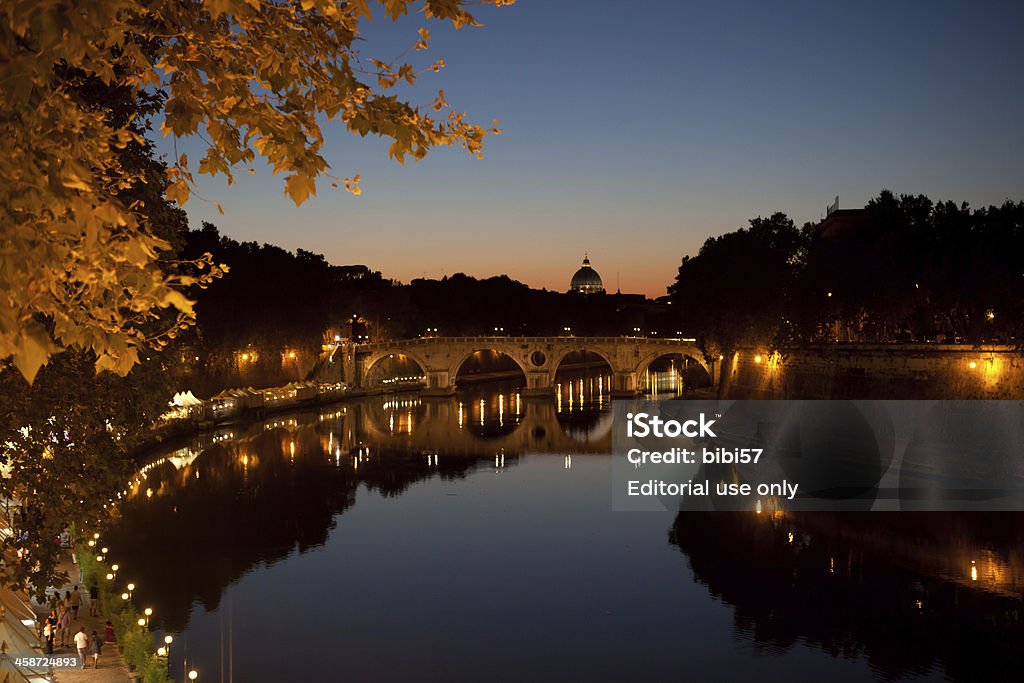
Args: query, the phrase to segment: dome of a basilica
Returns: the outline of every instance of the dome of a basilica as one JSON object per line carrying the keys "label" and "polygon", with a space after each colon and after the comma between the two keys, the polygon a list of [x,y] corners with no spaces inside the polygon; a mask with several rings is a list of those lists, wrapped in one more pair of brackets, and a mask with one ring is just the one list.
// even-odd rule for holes
{"label": "dome of a basilica", "polygon": [[570,290],[581,293],[587,294],[603,292],[604,288],[602,280],[599,274],[591,267],[589,259],[586,255],[580,269],[576,271],[571,280]]}

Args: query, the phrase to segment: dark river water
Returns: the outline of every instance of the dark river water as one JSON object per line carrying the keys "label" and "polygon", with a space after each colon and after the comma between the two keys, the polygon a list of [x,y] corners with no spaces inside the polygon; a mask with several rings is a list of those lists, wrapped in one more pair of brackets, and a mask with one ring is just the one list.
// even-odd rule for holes
{"label": "dark river water", "polygon": [[608,378],[581,376],[562,381],[557,401],[527,401],[512,386],[478,386],[449,399],[420,399],[414,394],[373,398],[227,428],[164,451],[145,469],[106,537],[123,579],[136,582],[135,602],[155,609],[154,624],[174,635],[170,663],[177,680],[194,667],[203,681],[373,681],[680,680],[707,681],[1024,680],[1022,589],[1024,582],[1024,517],[1014,515],[868,514],[793,516],[728,513],[612,513]]}

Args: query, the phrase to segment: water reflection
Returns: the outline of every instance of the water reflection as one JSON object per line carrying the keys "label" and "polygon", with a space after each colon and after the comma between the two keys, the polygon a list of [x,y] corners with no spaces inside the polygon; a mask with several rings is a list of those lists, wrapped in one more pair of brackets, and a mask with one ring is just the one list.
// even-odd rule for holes
{"label": "water reflection", "polygon": [[706,585],[711,594],[734,608],[734,635],[752,642],[759,652],[778,654],[792,650],[798,643],[809,644],[837,657],[865,657],[879,678],[892,680],[925,674],[937,668],[954,681],[1021,681],[1024,659],[1020,645],[1024,632],[1021,597],[1024,584],[1024,514],[988,513],[755,514],[680,512],[669,538],[687,556],[696,580]]}
{"label": "water reflection", "polygon": [[[217,629],[239,628],[235,654],[268,667],[296,648],[338,648],[352,678],[471,680],[515,643],[517,655],[504,671],[509,681],[537,677],[538,663],[558,679],[621,680],[635,672],[637,658],[658,681],[679,677],[682,669],[702,680],[788,679],[863,680],[869,665],[876,678],[891,680],[915,676],[987,681],[1020,680],[1024,559],[1024,515],[867,514],[682,513],[677,516],[612,514],[607,496],[610,473],[610,377],[600,373],[563,380],[555,400],[527,400],[515,385],[469,386],[449,401],[398,395],[342,404],[323,412],[287,415],[209,435],[159,454],[127,485],[108,539],[117,560],[140,586],[137,599],[155,607],[160,626],[181,635],[180,657],[190,637],[210,668],[214,652],[232,654],[232,644],[208,642]],[[309,678],[333,680],[338,666],[326,663],[308,668]],[[383,660],[397,647],[421,668]],[[564,649],[566,668],[550,659],[554,642]],[[254,663],[245,680],[288,680],[287,674],[261,679]],[[697,585],[690,582],[678,549],[686,557]],[[253,599],[274,603],[256,610]],[[251,622],[232,622],[235,612]]]}
{"label": "water reflection", "polygon": [[595,410],[575,412],[567,432],[552,401],[524,401],[517,390],[474,388],[449,401],[423,400],[414,394],[382,397],[349,403],[322,413],[287,415],[201,437],[152,460],[125,489],[119,509],[120,520],[108,537],[117,548],[139,547],[138,539],[159,534],[159,551],[121,554],[122,564],[147,577],[146,596],[159,597],[162,625],[174,632],[185,629],[193,602],[209,610],[217,609],[223,589],[257,564],[271,565],[295,551],[302,552],[324,544],[339,515],[353,506],[360,487],[385,496],[399,496],[417,482],[433,478],[456,479],[483,468],[503,469],[514,465],[526,453],[599,453],[611,450],[608,403]]}

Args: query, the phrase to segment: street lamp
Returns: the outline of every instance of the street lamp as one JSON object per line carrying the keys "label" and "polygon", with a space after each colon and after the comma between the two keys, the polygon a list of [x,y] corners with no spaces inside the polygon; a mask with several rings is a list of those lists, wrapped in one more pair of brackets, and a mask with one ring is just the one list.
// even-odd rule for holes
{"label": "street lamp", "polygon": [[151,617],[153,613],[153,609],[148,607],[144,610],[145,618],[145,623],[148,628],[150,617]]}
{"label": "street lamp", "polygon": [[157,652],[158,656],[164,657],[168,655],[166,647],[162,646],[158,648]]}
{"label": "street lamp", "polygon": [[130,597],[129,593],[125,592],[121,594],[121,597],[123,601],[127,601],[131,598]]}
{"label": "street lamp", "polygon": [[188,674],[188,678],[192,681],[194,681],[198,678],[198,674],[196,670],[191,670]]}
{"label": "street lamp", "polygon": [[128,595],[130,600],[136,587],[134,583],[129,583],[127,586]]}

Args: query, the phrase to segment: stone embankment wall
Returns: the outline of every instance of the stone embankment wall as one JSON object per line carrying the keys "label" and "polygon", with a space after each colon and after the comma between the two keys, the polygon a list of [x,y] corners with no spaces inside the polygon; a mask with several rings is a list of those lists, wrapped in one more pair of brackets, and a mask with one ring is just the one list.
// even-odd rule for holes
{"label": "stone embankment wall", "polygon": [[1024,352],[1012,346],[998,345],[983,346],[923,344],[851,344],[795,347],[778,350],[743,348],[732,358],[721,361],[729,382],[727,398],[806,399],[1024,399]]}

